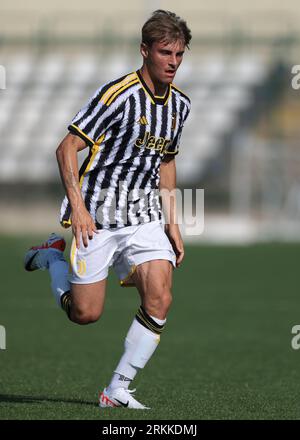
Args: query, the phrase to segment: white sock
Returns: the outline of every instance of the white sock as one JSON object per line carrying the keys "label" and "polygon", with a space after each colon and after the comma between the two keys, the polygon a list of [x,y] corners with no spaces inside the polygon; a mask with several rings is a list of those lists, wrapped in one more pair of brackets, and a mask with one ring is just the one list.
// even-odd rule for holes
{"label": "white sock", "polygon": [[[111,390],[120,387],[127,388],[136,375],[139,369],[143,368],[152,356],[157,347],[160,340],[160,336],[146,328],[135,319],[134,319],[125,339],[125,350],[117,367],[116,368],[108,388]],[[157,324],[162,325],[166,322],[166,319],[160,320],[151,316],[151,317]]]}
{"label": "white sock", "polygon": [[117,388],[123,388],[128,389],[132,379],[129,378],[118,373],[114,372],[110,383],[108,389],[110,391]]}
{"label": "white sock", "polygon": [[156,323],[160,325],[164,325],[166,323],[166,319],[164,319],[162,320],[152,316],[153,315],[149,315]]}
{"label": "white sock", "polygon": [[61,307],[61,297],[65,292],[70,291],[70,284],[68,279],[69,269],[68,264],[64,258],[63,253],[61,255],[57,252],[51,254],[51,258],[48,263],[48,267],[51,280],[51,288],[56,301],[59,307]]}

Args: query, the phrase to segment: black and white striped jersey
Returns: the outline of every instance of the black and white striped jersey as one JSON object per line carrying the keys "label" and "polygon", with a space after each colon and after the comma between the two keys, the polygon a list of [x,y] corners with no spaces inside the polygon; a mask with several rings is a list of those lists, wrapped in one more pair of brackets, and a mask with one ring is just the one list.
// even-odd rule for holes
{"label": "black and white striped jersey", "polygon": [[[68,128],[70,132],[79,136],[86,141],[90,148],[89,154],[82,166],[79,173],[81,191],[87,209],[93,218],[98,229],[128,226],[161,219],[161,211],[159,195],[160,163],[169,155],[177,155],[182,129],[190,110],[190,99],[171,83],[164,96],[154,96],[146,84],[139,71],[137,71],[110,82],[99,88],[86,105],[75,116]],[[61,207],[61,224],[66,227],[71,226],[71,207],[66,196]]]}

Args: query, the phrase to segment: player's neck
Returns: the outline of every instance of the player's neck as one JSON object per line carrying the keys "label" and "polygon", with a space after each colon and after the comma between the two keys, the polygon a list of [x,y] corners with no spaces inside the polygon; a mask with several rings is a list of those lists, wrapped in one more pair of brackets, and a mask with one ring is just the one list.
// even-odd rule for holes
{"label": "player's neck", "polygon": [[155,96],[164,96],[168,88],[168,85],[155,81],[151,76],[146,66],[144,65],[140,68],[140,72],[144,80],[148,87]]}

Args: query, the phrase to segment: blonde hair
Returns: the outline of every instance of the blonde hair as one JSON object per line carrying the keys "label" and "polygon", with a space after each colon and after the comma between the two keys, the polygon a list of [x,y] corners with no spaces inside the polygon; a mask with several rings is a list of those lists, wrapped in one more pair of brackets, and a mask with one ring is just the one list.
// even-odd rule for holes
{"label": "blonde hair", "polygon": [[169,11],[161,10],[157,10],[152,13],[152,15],[145,23],[142,28],[142,42],[150,47],[153,42],[164,42],[169,43],[173,42],[177,40],[182,40],[188,49],[192,37],[190,29],[188,27],[186,22],[174,13]]}

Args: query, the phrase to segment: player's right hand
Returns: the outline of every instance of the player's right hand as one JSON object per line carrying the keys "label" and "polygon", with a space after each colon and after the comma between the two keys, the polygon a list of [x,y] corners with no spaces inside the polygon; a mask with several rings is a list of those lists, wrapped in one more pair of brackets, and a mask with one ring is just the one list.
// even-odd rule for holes
{"label": "player's right hand", "polygon": [[82,239],[83,244],[86,248],[88,245],[88,240],[91,240],[93,238],[93,234],[98,232],[94,221],[84,205],[80,206],[75,209],[72,209],[72,229],[76,242],[76,246],[78,250],[80,246],[80,240],[82,236]]}

